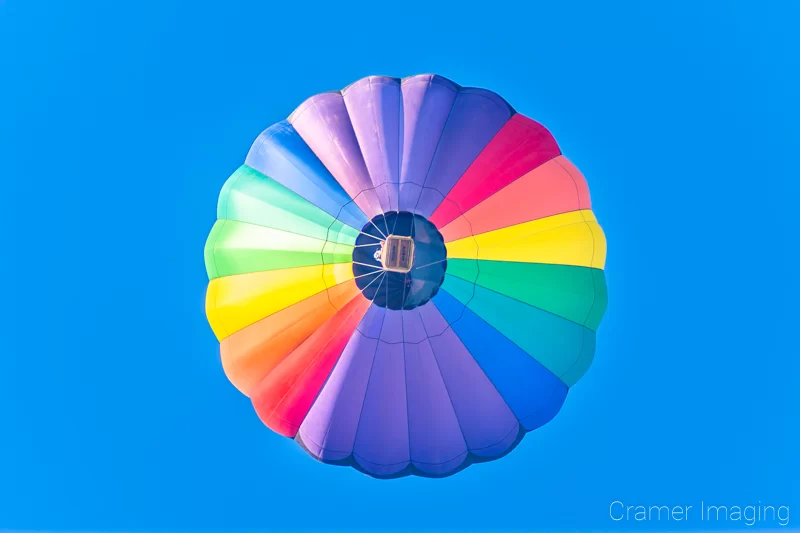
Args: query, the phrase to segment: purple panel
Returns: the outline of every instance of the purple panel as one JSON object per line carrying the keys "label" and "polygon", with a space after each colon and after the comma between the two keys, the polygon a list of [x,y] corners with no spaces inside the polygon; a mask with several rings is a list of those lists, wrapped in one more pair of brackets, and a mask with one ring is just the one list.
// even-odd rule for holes
{"label": "purple panel", "polygon": [[407,344],[405,348],[408,424],[411,460],[416,468],[431,475],[442,475],[455,469],[466,459],[468,452],[460,427],[431,347],[427,341],[419,344]]}
{"label": "purple panel", "polygon": [[422,189],[421,185],[409,182],[399,184],[399,200],[400,210],[407,211],[414,213],[417,213],[416,208]]}
{"label": "purple panel", "polygon": [[[433,337],[429,340],[470,452],[480,457],[492,457],[502,454],[515,443],[519,433],[519,423],[514,415],[493,385],[452,329],[447,329],[439,336]],[[439,313],[434,307],[431,312]]]}
{"label": "purple panel", "polygon": [[403,321],[402,317],[403,311],[397,310],[386,310],[385,318],[380,336],[381,340],[386,343],[401,343],[403,340]]}
{"label": "purple panel", "polygon": [[[418,205],[418,213],[428,218],[483,149],[514,113],[506,102],[492,92],[479,89],[465,88],[458,93],[429,170]],[[428,189],[435,189],[438,193]]]}
{"label": "purple panel", "polygon": [[343,90],[344,100],[372,183],[380,200],[383,211],[398,210],[401,144],[402,140],[402,98],[399,80],[387,77],[373,76],[359,81]]}
{"label": "purple panel", "polygon": [[380,476],[386,476],[399,472],[408,466],[410,459],[406,402],[405,368],[403,354],[403,344],[388,344],[380,340],[375,356],[358,428],[354,449],[354,458],[367,472]]}
{"label": "purple panel", "polygon": [[427,337],[427,333],[422,322],[419,312],[419,308],[402,312],[403,321],[402,325],[403,329],[403,339],[405,343],[416,344],[424,341]]}
{"label": "purple panel", "polygon": [[420,314],[421,319],[428,336],[431,337],[441,335],[444,331],[448,329],[449,324],[442,314],[438,310],[431,300],[421,307],[417,308]]}
{"label": "purple panel", "polygon": [[310,453],[323,460],[333,461],[345,459],[352,453],[358,424],[376,349],[379,340],[366,338],[356,331],[351,338],[327,381],[298,431],[298,436]]}
{"label": "purple panel", "polygon": [[371,218],[382,212],[380,201],[375,192],[359,147],[342,95],[337,92],[317,95],[307,100],[291,114],[288,120],[310,148],[367,216]]}
{"label": "purple panel", "polygon": [[415,187],[405,188],[401,184],[408,183],[423,184],[427,175],[446,122],[457,93],[458,87],[450,81],[437,76],[424,75],[405,79],[402,84],[404,126],[403,131],[403,153],[400,172],[400,210],[413,211],[418,201],[421,189]]}
{"label": "purple panel", "polygon": [[358,331],[362,333],[366,337],[374,339],[379,339],[384,319],[387,309],[373,304],[368,309],[365,315],[357,327]]}

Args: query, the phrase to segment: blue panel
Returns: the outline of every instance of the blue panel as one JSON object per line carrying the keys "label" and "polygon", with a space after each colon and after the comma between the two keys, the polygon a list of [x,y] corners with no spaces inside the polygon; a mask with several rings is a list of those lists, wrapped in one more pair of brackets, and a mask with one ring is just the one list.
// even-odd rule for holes
{"label": "blue panel", "polygon": [[348,225],[359,228],[368,222],[367,218],[338,183],[292,126],[285,120],[271,126],[261,133],[252,146],[247,156],[245,163],[283,185]]}
{"label": "blue panel", "polygon": [[446,292],[440,291],[433,299],[434,303],[500,393],[526,430],[530,431],[548,422],[557,414],[566,397],[568,387],[552,373],[504,336]]}

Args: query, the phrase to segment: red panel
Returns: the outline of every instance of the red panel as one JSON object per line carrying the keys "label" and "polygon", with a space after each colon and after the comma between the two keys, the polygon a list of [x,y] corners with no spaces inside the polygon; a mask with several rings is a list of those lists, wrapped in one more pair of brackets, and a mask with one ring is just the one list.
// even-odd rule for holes
{"label": "red panel", "polygon": [[350,338],[371,302],[363,297],[356,297],[327,321],[309,337],[256,386],[251,395],[252,402],[259,417],[273,431],[288,437],[294,437],[300,425],[308,412]]}
{"label": "red panel", "polygon": [[515,180],[560,154],[560,150],[554,138],[544,126],[520,114],[515,114],[501,129],[479,155],[452,189],[429,220],[440,229],[474,206]]}

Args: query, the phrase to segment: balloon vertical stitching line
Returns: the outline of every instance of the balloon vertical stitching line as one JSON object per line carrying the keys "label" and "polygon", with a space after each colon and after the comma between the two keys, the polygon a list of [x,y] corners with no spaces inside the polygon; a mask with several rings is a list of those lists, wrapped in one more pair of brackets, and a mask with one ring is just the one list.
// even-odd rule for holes
{"label": "balloon vertical stitching line", "polygon": [[[373,116],[375,127],[375,132],[379,147],[384,145],[381,141],[380,129],[377,118],[375,96],[372,90],[372,79],[368,78],[369,95],[372,106]],[[362,153],[362,159],[364,159],[365,165],[373,185],[377,187],[378,185],[376,184],[371,172],[367,166],[366,158],[364,154],[357,136],[356,137]],[[391,202],[387,189],[387,200],[389,203],[389,209],[391,209]],[[386,224],[385,215],[385,210],[384,213],[384,223],[388,235],[390,233]],[[384,184],[388,182],[388,176],[385,176]],[[383,212],[383,206],[381,202],[382,210]],[[349,108],[348,113],[349,115]],[[380,203],[380,196],[379,201]]]}
{"label": "balloon vertical stitching line", "polygon": [[[407,356],[405,348],[405,342],[402,342],[403,359],[404,379],[405,402],[406,412],[407,445],[408,443],[408,464],[412,465],[410,421],[410,413],[408,405],[408,383]],[[402,309],[400,310],[401,316],[401,338],[405,341],[405,337],[404,319],[406,311]]]}
{"label": "balloon vertical stitching line", "polygon": [[405,114],[404,101],[402,89],[402,80],[401,80],[398,87],[398,136],[396,177],[397,181],[396,194],[396,202],[395,209],[399,214],[400,208],[400,182],[402,170],[403,151],[405,147],[405,142],[404,138],[405,134]]}

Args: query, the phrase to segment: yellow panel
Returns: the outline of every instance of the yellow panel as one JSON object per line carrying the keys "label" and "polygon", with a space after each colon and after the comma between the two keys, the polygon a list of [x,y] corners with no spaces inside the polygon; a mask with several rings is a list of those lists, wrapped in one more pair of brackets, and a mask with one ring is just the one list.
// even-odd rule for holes
{"label": "yellow panel", "polygon": [[253,323],[337,284],[353,278],[351,263],[330,265],[321,265],[244,274],[213,279],[209,283],[206,300],[206,311],[209,322],[218,339],[223,339]]}
{"label": "yellow panel", "polygon": [[323,268],[326,287],[331,287],[348,280],[353,279],[352,263],[339,263],[335,264],[324,265]]}
{"label": "yellow panel", "polygon": [[[325,254],[331,254],[335,255],[344,254],[351,256],[354,249],[353,245],[331,242],[333,241],[325,241],[322,252]],[[327,259],[324,262],[332,262]]]}
{"label": "yellow panel", "polygon": [[487,260],[572,265],[604,269],[606,254],[606,242],[605,237],[591,210],[580,210],[552,216],[457,240],[446,244],[448,257]]}

